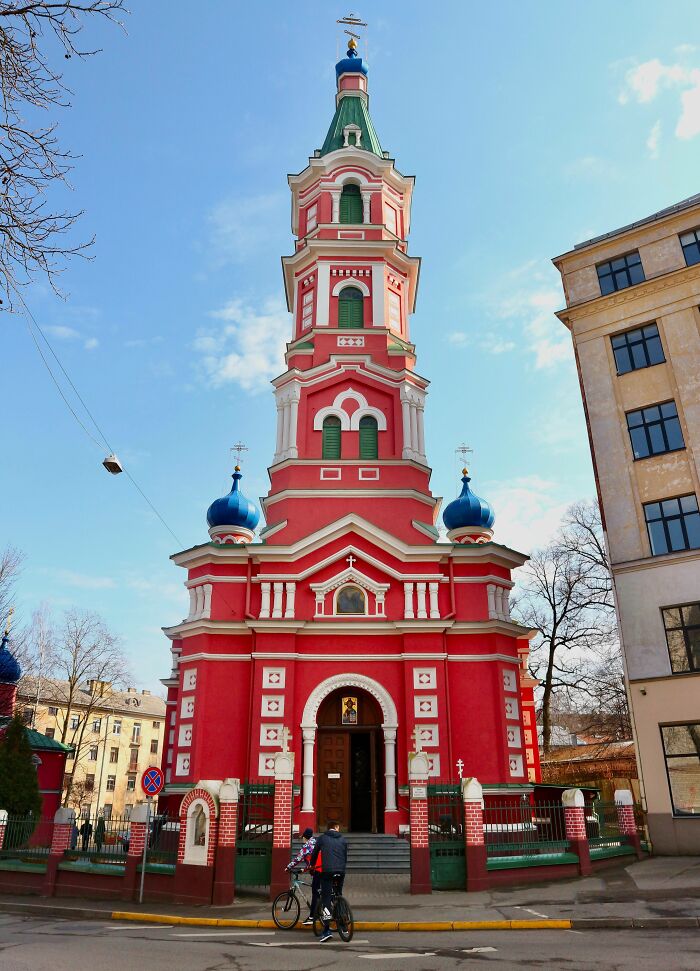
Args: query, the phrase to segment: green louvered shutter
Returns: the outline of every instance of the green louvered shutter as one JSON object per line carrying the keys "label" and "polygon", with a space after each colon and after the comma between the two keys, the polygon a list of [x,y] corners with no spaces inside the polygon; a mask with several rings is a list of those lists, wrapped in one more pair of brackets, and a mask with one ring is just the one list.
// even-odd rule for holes
{"label": "green louvered shutter", "polygon": [[330,416],[324,419],[322,431],[322,459],[340,459],[341,455],[341,426],[340,419],[334,416]]}
{"label": "green louvered shutter", "polygon": [[364,327],[364,300],[362,292],[355,287],[348,287],[341,291],[338,302],[338,327],[345,329],[360,329]]}
{"label": "green louvered shutter", "polygon": [[376,419],[367,415],[361,419],[359,425],[359,455],[360,459],[378,459],[378,428]]}
{"label": "green louvered shutter", "polygon": [[361,224],[363,220],[363,206],[359,186],[350,183],[343,188],[340,200],[340,224]]}

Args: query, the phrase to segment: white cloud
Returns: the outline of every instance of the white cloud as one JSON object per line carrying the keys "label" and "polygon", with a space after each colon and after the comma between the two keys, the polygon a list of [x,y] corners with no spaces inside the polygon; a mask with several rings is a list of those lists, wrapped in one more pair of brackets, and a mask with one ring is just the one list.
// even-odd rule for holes
{"label": "white cloud", "polygon": [[285,220],[287,202],[286,197],[281,194],[269,194],[244,198],[238,197],[225,200],[214,207],[209,214],[208,220],[212,233],[210,244],[212,249],[213,261],[216,266],[242,262],[250,258],[251,253],[259,250],[278,237]]}
{"label": "white cloud", "polygon": [[659,155],[659,144],[661,133],[661,121],[657,120],[650,132],[646,144],[651,158],[656,159]]}
{"label": "white cloud", "polygon": [[81,336],[79,332],[73,328],[61,325],[47,325],[43,327],[44,332],[60,340],[71,340],[79,338]]}
{"label": "white cloud", "polygon": [[238,384],[243,390],[255,393],[266,389],[270,380],[283,371],[285,344],[291,336],[290,317],[280,299],[267,299],[259,310],[235,298],[218,310],[210,313],[209,317],[224,322],[222,326],[199,331],[193,344],[194,350],[200,354],[200,368],[211,386],[215,388],[228,384]]}
{"label": "white cloud", "polygon": [[69,586],[75,587],[88,590],[107,589],[117,587],[114,579],[107,577],[103,577],[90,574],[84,574],[64,569],[55,572],[54,577]]}
{"label": "white cloud", "polygon": [[155,336],[151,338],[137,338],[124,341],[124,347],[129,348],[142,348],[151,345],[155,345],[163,342],[164,338],[161,336]]}
{"label": "white cloud", "polygon": [[563,515],[569,505],[576,500],[577,496],[563,497],[560,484],[534,475],[494,484],[485,483],[483,494],[487,496],[495,511],[494,540],[517,550],[528,554],[534,549],[545,545],[558,529]]}
{"label": "white cloud", "polygon": [[589,155],[575,159],[565,167],[564,172],[570,179],[586,179],[590,180],[597,179],[615,180],[619,179],[619,170],[612,162],[599,156]]}
{"label": "white cloud", "polygon": [[563,299],[559,286],[554,283],[554,271],[545,272],[536,261],[531,261],[508,274],[503,289],[509,295],[497,303],[496,312],[502,320],[509,320],[524,336],[526,347],[534,357],[535,369],[543,369],[552,367],[561,362],[572,361],[571,339],[567,330],[553,314],[562,304]]}
{"label": "white cloud", "polygon": [[[671,90],[679,92],[680,98],[680,112],[675,129],[675,136],[686,141],[700,134],[700,68],[686,66],[680,63],[664,64],[657,57],[630,68],[626,72],[624,84],[619,96],[619,102],[624,105],[632,101],[642,104],[648,104],[655,100],[663,90]],[[676,52],[683,56],[693,52],[684,46],[682,52],[678,48]]]}
{"label": "white cloud", "polygon": [[84,345],[83,344],[85,350],[94,350],[99,346],[99,342],[97,338],[92,337],[85,340]]}
{"label": "white cloud", "polygon": [[509,352],[515,349],[517,345],[514,341],[506,340],[502,338],[497,334],[493,332],[488,332],[480,336],[478,340],[473,336],[465,332],[452,332],[446,336],[447,342],[458,347],[476,346],[481,350],[487,353],[496,354],[500,354]]}

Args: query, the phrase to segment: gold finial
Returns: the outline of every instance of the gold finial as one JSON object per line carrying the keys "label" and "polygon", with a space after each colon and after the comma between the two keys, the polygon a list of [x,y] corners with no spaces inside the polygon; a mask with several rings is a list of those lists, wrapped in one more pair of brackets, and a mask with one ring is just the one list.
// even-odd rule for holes
{"label": "gold finial", "polygon": [[353,50],[357,48],[357,44],[354,38],[351,37],[348,43],[348,48]]}
{"label": "gold finial", "polygon": [[463,467],[462,472],[464,476],[468,475],[468,469],[465,465],[465,467]]}
{"label": "gold finial", "polygon": [[11,626],[12,616],[14,612],[14,607],[10,607],[7,617],[5,632],[5,636],[9,636]]}
{"label": "gold finial", "polygon": [[236,464],[234,470],[236,472],[240,472],[240,465]]}

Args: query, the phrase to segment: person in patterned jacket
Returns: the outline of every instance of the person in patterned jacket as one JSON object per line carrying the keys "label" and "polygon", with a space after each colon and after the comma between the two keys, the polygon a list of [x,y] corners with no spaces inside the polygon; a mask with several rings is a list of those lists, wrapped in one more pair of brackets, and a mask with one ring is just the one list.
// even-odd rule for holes
{"label": "person in patterned jacket", "polygon": [[[288,865],[287,871],[301,865],[307,873],[311,868],[310,859],[316,843],[316,839],[311,828],[303,830],[302,836],[304,841],[299,851]],[[313,926],[313,918],[320,896],[321,868],[320,856],[312,872],[312,895],[309,916],[303,921],[303,926]]]}

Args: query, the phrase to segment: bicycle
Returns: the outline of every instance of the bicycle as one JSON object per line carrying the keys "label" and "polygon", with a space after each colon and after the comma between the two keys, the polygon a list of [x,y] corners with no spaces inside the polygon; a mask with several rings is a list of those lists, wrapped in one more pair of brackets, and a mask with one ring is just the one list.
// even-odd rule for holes
{"label": "bicycle", "polygon": [[301,898],[311,913],[310,899],[306,897],[305,888],[311,889],[311,884],[300,879],[300,875],[306,871],[299,869],[291,869],[290,874],[290,889],[282,892],[275,898],[272,904],[272,915],[275,925],[281,929],[294,929],[299,919],[301,911]]}
{"label": "bicycle", "polygon": [[[354,916],[347,900],[338,890],[338,884],[334,878],[331,899],[331,918],[329,922],[329,928],[334,924],[340,938],[343,942],[348,942],[352,939],[354,932]],[[319,900],[314,917],[313,930],[316,937],[320,937],[324,929],[324,922],[322,916],[322,902]]]}

